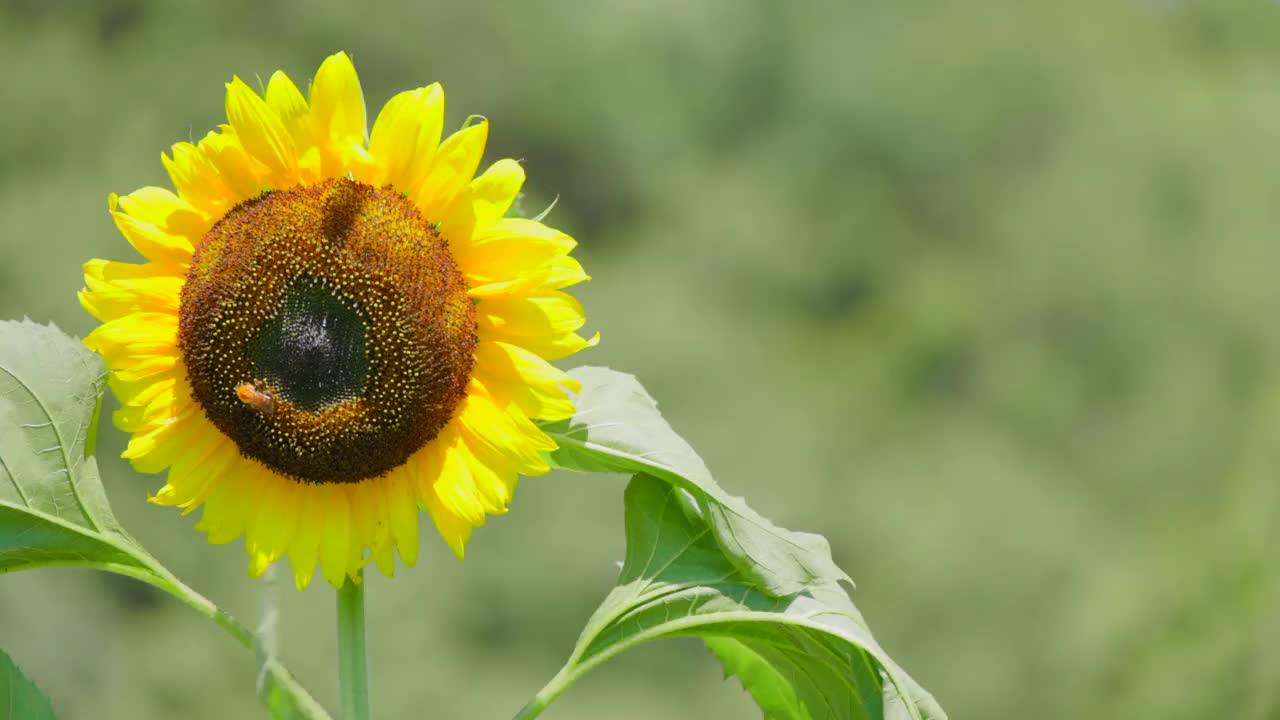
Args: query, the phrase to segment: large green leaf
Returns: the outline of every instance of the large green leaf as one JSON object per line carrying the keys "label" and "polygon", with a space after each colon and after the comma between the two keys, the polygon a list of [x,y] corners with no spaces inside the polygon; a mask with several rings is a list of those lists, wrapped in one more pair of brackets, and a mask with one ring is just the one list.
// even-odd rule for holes
{"label": "large green leaf", "polygon": [[[257,649],[253,633],[175,577],[119,526],[108,504],[94,456],[94,441],[106,379],[102,360],[77,340],[52,327],[25,321],[0,321],[0,573],[56,565],[72,565],[109,571],[131,576],[168,592],[224,628],[248,649]],[[261,657],[260,696],[276,718],[325,719],[329,717],[274,658]]]}
{"label": "large green leaf", "polygon": [[704,642],[719,658],[725,670],[726,676],[737,676],[763,712],[765,720],[812,720],[791,681],[783,671],[771,664],[768,658],[755,651],[746,643],[727,636],[709,637],[704,637]]}
{"label": "large green leaf", "polygon": [[543,425],[561,446],[551,457],[561,467],[590,471],[636,472],[626,491],[627,556],[617,585],[589,621],[568,663],[519,716],[532,719],[583,673],[636,644],[661,637],[694,635],[706,638],[730,674],[736,675],[771,720],[809,720],[878,718],[926,720],[946,718],[938,704],[879,647],[846,590],[847,576],[835,566],[824,538],[777,527],[716,485],[698,456],[662,419],[653,400],[632,377],[600,368],[582,368],[571,373],[584,384],[573,420]]}
{"label": "large green leaf", "polygon": [[0,720],[54,720],[55,716],[49,701],[34,684],[27,679],[4,651],[0,650]]}
{"label": "large green leaf", "polygon": [[142,548],[120,528],[106,501],[93,455],[96,424],[106,375],[100,358],[52,326],[6,321],[0,323],[0,572],[58,564],[72,564],[113,570],[150,580],[156,577]]}
{"label": "large green leaf", "polygon": [[748,507],[742,499],[728,494],[716,483],[698,454],[664,421],[653,399],[633,376],[599,367],[579,367],[569,373],[582,384],[574,417],[542,426],[560,445],[550,458],[558,467],[575,470],[652,474],[689,492],[700,513],[709,520],[715,538],[733,564],[762,589],[779,597],[798,593],[816,580],[835,577],[849,579],[832,561],[829,546],[823,536],[781,529]]}

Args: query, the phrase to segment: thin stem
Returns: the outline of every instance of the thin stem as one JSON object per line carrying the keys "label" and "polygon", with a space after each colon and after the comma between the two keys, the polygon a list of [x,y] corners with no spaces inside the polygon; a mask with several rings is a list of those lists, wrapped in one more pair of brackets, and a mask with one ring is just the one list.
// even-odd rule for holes
{"label": "thin stem", "polygon": [[575,681],[598,663],[590,663],[586,665],[576,665],[576,655],[572,660],[550,681],[514,716],[513,720],[534,720]]}
{"label": "thin stem", "polygon": [[357,571],[356,578],[348,578],[338,593],[338,631],[340,688],[342,703],[342,720],[369,720],[368,679],[366,657],[366,639],[362,571]]}
{"label": "thin stem", "polygon": [[542,701],[537,697],[526,705],[512,720],[532,720],[538,717],[545,708],[547,703]]}
{"label": "thin stem", "polygon": [[563,691],[565,686],[563,682],[564,670],[562,669],[545,687],[541,689],[527,705],[520,710],[513,720],[532,720],[540,715]]}
{"label": "thin stem", "polygon": [[108,539],[107,542],[115,547],[123,554],[136,558],[140,565],[124,563],[83,561],[77,562],[59,561],[43,562],[40,566],[66,565],[90,568],[128,576],[157,588],[173,596],[221,627],[241,645],[257,654],[261,666],[258,681],[258,693],[268,705],[274,706],[278,698],[284,698],[302,720],[329,720],[329,716],[322,706],[310,695],[274,657],[270,656],[252,631],[195,590],[181,581],[147,553],[134,545]]}
{"label": "thin stem", "polygon": [[255,639],[252,632],[233,617],[219,608],[211,601],[184,583],[157,562],[149,563],[150,573],[136,571],[129,567],[113,568],[114,572],[128,575],[166,591],[183,602],[203,616],[213,621],[224,629],[238,642],[247,649],[255,650]]}
{"label": "thin stem", "polygon": [[520,711],[512,720],[533,720],[540,716],[553,699],[549,697],[544,697],[544,693],[540,693],[524,707]]}

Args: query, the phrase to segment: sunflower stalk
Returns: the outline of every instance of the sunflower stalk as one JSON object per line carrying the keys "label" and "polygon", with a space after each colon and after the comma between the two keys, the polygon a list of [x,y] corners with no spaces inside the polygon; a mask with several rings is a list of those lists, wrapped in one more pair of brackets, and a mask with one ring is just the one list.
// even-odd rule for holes
{"label": "sunflower stalk", "polygon": [[356,575],[348,579],[338,591],[338,622],[339,674],[342,709],[342,720],[368,720],[370,716],[366,651],[366,639],[362,571],[357,570]]}

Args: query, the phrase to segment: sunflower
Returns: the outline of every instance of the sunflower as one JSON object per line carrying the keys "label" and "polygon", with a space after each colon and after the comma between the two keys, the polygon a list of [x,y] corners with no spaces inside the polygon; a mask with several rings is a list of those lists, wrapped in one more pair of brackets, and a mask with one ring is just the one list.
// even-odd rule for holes
{"label": "sunflower", "polygon": [[178,143],[162,159],[177,192],[151,186],[109,200],[110,213],[125,238],[146,260],[139,264],[95,259],[86,264],[81,304],[102,323],[84,341],[104,356],[120,407],[112,420],[132,437],[124,454],[140,472],[168,474],[152,502],[203,513],[197,526],[213,544],[244,538],[253,577],[287,554],[299,589],[308,586],[318,563],[326,580],[338,588],[371,560],[390,577],[397,557],[411,567],[418,556],[418,509],[423,508],[460,559],[473,528],[508,509],[519,476],[547,472],[544,455],[556,445],[533,421],[571,416],[573,380],[549,363],[596,343],[577,334],[585,321],[581,305],[562,289],[588,278],[573,257],[574,239],[535,220],[505,217],[524,182],[518,162],[501,159],[476,176],[488,133],[488,122],[474,117],[442,141],[444,94],[438,83],[398,94],[385,104],[368,133],[362,90],[349,56],[339,52],[320,65],[306,98],[283,72],[275,72],[261,96],[237,77],[226,86],[226,123],[196,143]]}

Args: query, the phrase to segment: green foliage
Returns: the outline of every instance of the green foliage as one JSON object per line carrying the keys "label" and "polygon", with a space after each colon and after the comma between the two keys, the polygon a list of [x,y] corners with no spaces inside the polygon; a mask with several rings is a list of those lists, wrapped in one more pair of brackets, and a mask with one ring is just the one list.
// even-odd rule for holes
{"label": "green foliage", "polygon": [[765,591],[778,596],[792,595],[825,578],[848,579],[833,563],[828,544],[821,536],[781,529],[754,511],[740,498],[728,495],[714,480],[699,456],[663,419],[655,402],[634,377],[604,368],[581,367],[569,373],[582,384],[582,392],[576,399],[577,413],[568,420],[542,425],[561,447],[552,456],[553,463],[567,469],[592,472],[647,472],[686,490],[709,521],[717,541],[736,568]]}
{"label": "green foliage", "polygon": [[726,677],[737,676],[763,712],[765,720],[812,720],[812,716],[799,698],[790,678],[761,654],[756,652],[742,641],[728,637],[704,637],[704,643],[716,654],[724,668]]}
{"label": "green foliage", "polygon": [[[57,565],[70,565],[104,570],[132,577],[168,592],[224,628],[249,649],[256,649],[250,632],[175,577],[119,526],[107,501],[94,456],[94,441],[105,384],[105,373],[101,359],[77,340],[52,327],[25,321],[0,321],[0,429],[0,529],[0,573]],[[261,661],[260,695],[276,719],[324,720],[328,716],[274,658],[264,657]]]}
{"label": "green foliage", "polygon": [[100,568],[160,581],[151,568],[154,561],[120,527],[106,502],[93,452],[98,413],[105,384],[105,371],[100,357],[54,327],[24,322],[0,321],[0,426],[6,429],[0,436],[0,571],[6,572],[48,565],[69,564]]}
{"label": "green foliage", "polygon": [[[627,555],[618,584],[588,623],[568,664],[521,715],[533,718],[578,677],[621,651],[650,639],[687,635],[703,636],[771,718],[782,720],[909,718],[913,720],[941,720],[943,712],[877,645],[841,583],[849,580],[833,563],[824,538],[781,529],[722,491],[694,451],[665,423],[652,399],[633,377],[599,368],[580,368],[573,373],[583,386],[574,418],[544,426],[561,447],[551,458],[559,466],[576,470],[637,473],[625,495]],[[11,571],[54,565],[76,565],[124,574],[165,590],[228,630],[241,643],[261,654],[262,648],[244,628],[177,579],[118,525],[105,498],[94,458],[94,437],[105,383],[102,362],[75,340],[53,327],[26,322],[0,322],[0,426],[14,429],[0,439],[0,466],[5,482],[0,499],[0,569]],[[261,655],[260,696],[276,720],[323,720],[329,716],[274,658]],[[7,686],[25,708],[34,689],[9,665]]]}
{"label": "green foliage", "polygon": [[[562,196],[550,219],[580,240],[581,260],[595,279],[578,294],[605,341],[579,361],[634,371],[721,479],[777,523],[819,531],[865,590],[856,595],[881,640],[960,718],[1197,720],[1229,713],[1250,720],[1280,716],[1280,575],[1273,557],[1280,470],[1280,295],[1276,197],[1280,190],[1280,5],[1258,0],[1140,0],[804,3],[771,1],[440,3],[385,0],[373,14],[361,3],[14,0],[0,3],[0,52],[13,111],[0,115],[0,317],[30,315],[83,335],[95,322],[72,300],[90,257],[137,260],[105,214],[105,193],[170,183],[156,155],[223,122],[223,82],[286,69],[303,87],[321,59],[341,46],[354,54],[372,114],[395,92],[442,80],[452,129],[473,111],[493,119],[489,157],[523,158],[530,215]],[[481,529],[461,566],[438,541],[385,592],[429,601],[371,602],[371,624],[466,662],[436,672],[379,674],[380,711],[413,717],[425,697],[447,717],[484,718],[525,700],[518,686],[477,695],[455,692],[475,668],[514,678],[564,659],[549,639],[577,631],[590,600],[581,579],[622,553],[611,528],[614,484],[552,476],[522,482],[512,512]],[[0,579],[6,642],[71,717],[224,719],[238,659],[206,655],[198,675],[169,660],[171,648],[197,645],[202,629],[181,610],[136,603],[126,584],[73,576],[104,621],[70,627],[47,619],[78,614],[83,595],[66,592],[66,573],[46,572]],[[104,421],[97,456],[118,518],[144,545],[230,608],[257,605],[237,551],[211,552],[191,540],[190,520],[138,501],[156,485],[116,458],[125,440]],[[686,658],[680,643],[656,643],[591,677],[592,691],[626,699],[608,718],[743,717],[746,697],[705,683],[710,663]],[[287,592],[281,630],[286,661],[322,697],[337,697],[327,657],[329,603]],[[119,681],[88,658],[102,645],[129,649],[128,666],[163,680],[167,695]],[[599,713],[575,695],[555,710],[556,720],[595,720]],[[39,650],[56,637],[60,673],[46,672]]]}
{"label": "green foliage", "polygon": [[651,639],[690,635],[704,637],[770,718],[785,720],[903,718],[922,720],[945,718],[940,706],[880,649],[842,584],[849,580],[835,565],[822,537],[780,529],[750,509],[741,499],[729,496],[714,482],[696,453],[663,420],[654,402],[633,377],[601,368],[580,368],[570,373],[583,385],[574,418],[543,426],[561,447],[550,457],[560,467],[586,471],[636,472],[625,495],[627,552],[619,582],[589,621],[569,661],[521,716],[532,717],[586,672],[623,651]]}
{"label": "green foliage", "polygon": [[13,661],[4,651],[0,649],[0,720],[54,720],[55,716],[49,701],[31,681],[25,677]]}

